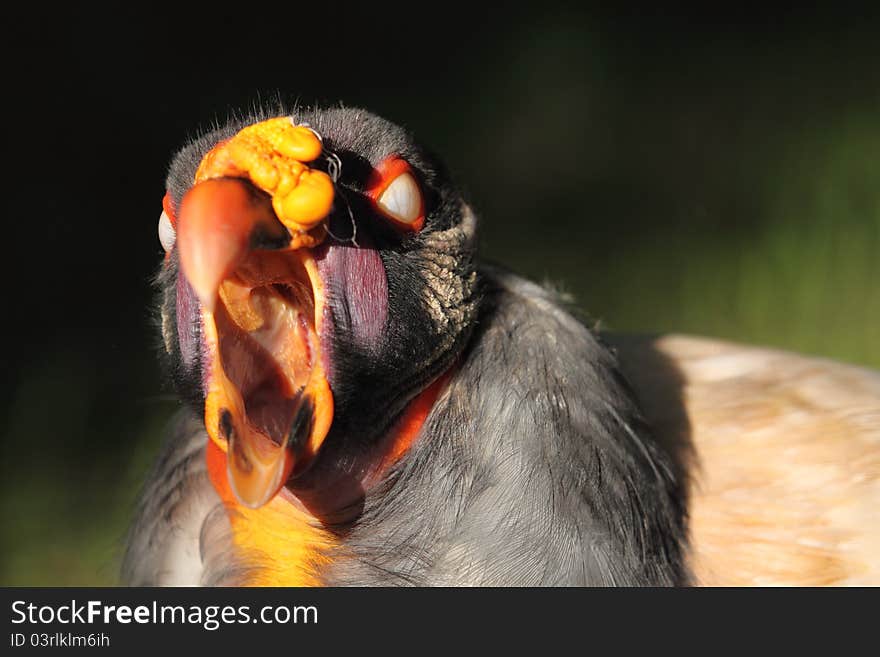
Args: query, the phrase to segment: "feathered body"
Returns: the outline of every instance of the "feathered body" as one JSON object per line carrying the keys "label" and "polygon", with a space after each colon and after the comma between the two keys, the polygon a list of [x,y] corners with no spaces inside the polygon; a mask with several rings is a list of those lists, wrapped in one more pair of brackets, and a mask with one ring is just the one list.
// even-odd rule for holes
{"label": "feathered body", "polygon": [[667,336],[655,339],[617,339],[624,372],[632,380],[646,414],[668,451],[679,454],[691,482],[689,487],[690,549],[689,564],[696,582],[708,585],[880,585],[880,372],[790,353],[685,336]]}

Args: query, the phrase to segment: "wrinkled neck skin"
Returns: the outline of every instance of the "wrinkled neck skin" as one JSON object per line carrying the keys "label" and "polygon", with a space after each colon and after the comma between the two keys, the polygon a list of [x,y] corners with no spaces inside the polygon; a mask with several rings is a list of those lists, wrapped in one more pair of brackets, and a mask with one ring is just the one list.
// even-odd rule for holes
{"label": "wrinkled neck skin", "polygon": [[[420,437],[423,424],[447,387],[470,340],[482,297],[481,283],[471,258],[476,220],[468,207],[462,204],[463,219],[460,224],[424,237],[407,253],[383,253],[381,261],[373,250],[331,244],[320,256],[319,267],[331,273],[324,318],[329,328],[322,349],[328,357],[327,370],[338,364],[338,377],[332,380],[339,402],[333,426],[313,467],[287,484],[290,494],[324,524],[342,530],[361,515],[368,492],[382,486],[390,470]],[[416,278],[401,273],[409,270],[401,260],[422,262]],[[365,284],[366,280],[384,279],[384,271],[388,271],[387,285]],[[376,297],[386,294],[387,298],[375,313]],[[420,353],[416,363],[409,354]],[[379,359],[381,365],[365,365]]]}

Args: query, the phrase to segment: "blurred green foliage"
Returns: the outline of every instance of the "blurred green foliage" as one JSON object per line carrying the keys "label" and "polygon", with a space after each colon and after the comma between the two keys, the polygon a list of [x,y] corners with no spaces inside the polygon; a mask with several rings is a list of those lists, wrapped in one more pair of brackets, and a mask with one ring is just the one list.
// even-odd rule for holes
{"label": "blurred green foliage", "polygon": [[[685,332],[766,344],[880,368],[880,264],[880,93],[876,77],[879,49],[870,29],[821,34],[809,29],[738,30],[661,36],[565,15],[516,22],[467,41],[467,52],[450,56],[452,69],[431,80],[391,80],[375,90],[338,88],[337,96],[351,104],[361,104],[404,124],[444,156],[482,217],[482,253],[531,277],[553,281],[572,293],[587,312],[610,328],[630,331]],[[47,338],[8,382],[0,489],[2,548],[0,583],[8,585],[114,584],[122,541],[136,492],[161,440],[161,429],[178,404],[160,387],[146,308],[129,313],[102,336],[82,328]],[[143,284],[130,298],[140,306],[147,304],[149,271],[132,273]],[[163,172],[146,182],[143,195],[149,204]],[[243,75],[238,90],[245,95],[253,93]]]}

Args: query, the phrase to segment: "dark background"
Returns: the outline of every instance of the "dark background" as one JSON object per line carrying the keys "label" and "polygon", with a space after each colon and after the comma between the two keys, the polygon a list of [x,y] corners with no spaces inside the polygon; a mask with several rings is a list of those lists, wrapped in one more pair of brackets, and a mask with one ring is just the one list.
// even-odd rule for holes
{"label": "dark background", "polygon": [[230,111],[275,98],[364,106],[406,126],[444,157],[482,216],[482,253],[533,277],[560,283],[594,317],[615,330],[688,332],[767,344],[880,368],[880,264],[880,23],[872,17],[823,12],[744,15],[576,10],[541,2],[542,11],[457,9],[445,3],[295,5],[285,18],[276,5],[244,5],[226,14],[206,6],[201,17],[157,12],[5,14],[4,69],[5,242],[2,440],[0,447],[0,584],[113,584],[122,537],[138,487],[177,401],[162,387],[153,347],[150,278],[162,255],[156,234],[166,164],[180,144]]}

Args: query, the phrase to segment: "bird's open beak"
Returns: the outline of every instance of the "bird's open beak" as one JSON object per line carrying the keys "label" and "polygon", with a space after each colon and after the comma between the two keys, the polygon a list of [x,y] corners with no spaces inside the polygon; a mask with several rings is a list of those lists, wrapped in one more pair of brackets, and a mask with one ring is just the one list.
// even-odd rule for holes
{"label": "bird's open beak", "polygon": [[[268,123],[255,125],[212,150],[203,161],[193,187],[184,195],[177,213],[177,246],[181,269],[201,302],[205,358],[205,425],[210,438],[226,453],[229,485],[241,503],[255,509],[272,499],[292,474],[303,470],[316,455],[329,430],[333,415],[333,398],[322,361],[320,337],[324,290],[311,249],[327,234],[323,222],[332,204],[333,186],[295,158],[279,152],[277,134],[269,131],[270,140],[254,139],[255,129]],[[293,170],[296,175],[293,183],[280,190],[283,178]],[[290,122],[278,126],[280,133],[290,133]],[[265,162],[276,168],[274,182]],[[305,133],[296,136],[308,142]]]}

